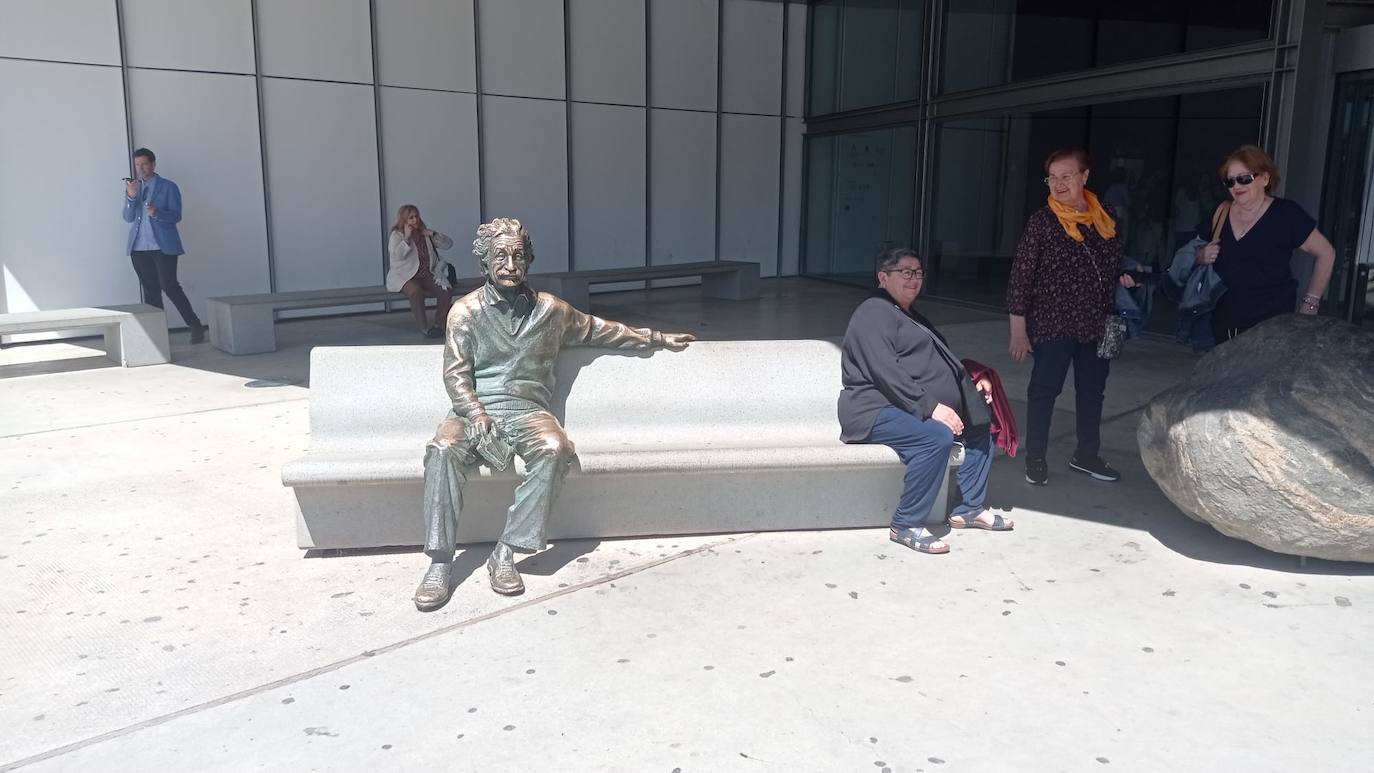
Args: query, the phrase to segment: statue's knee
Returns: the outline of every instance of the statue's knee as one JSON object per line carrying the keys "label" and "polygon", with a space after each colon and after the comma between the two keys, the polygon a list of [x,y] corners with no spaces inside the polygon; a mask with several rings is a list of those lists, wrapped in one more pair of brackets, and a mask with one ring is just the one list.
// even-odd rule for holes
{"label": "statue's knee", "polygon": [[460,467],[472,461],[473,452],[465,436],[465,421],[455,418],[446,420],[440,425],[435,434],[426,447],[425,463],[426,467],[446,460],[451,461]]}
{"label": "statue's knee", "polygon": [[571,462],[576,454],[575,447],[564,433],[550,433],[540,439],[534,454],[536,457],[548,459],[566,464]]}
{"label": "statue's knee", "polygon": [[428,445],[438,449],[449,449],[462,444],[465,439],[465,424],[463,420],[458,418],[450,418],[442,422],[437,429],[433,438]]}

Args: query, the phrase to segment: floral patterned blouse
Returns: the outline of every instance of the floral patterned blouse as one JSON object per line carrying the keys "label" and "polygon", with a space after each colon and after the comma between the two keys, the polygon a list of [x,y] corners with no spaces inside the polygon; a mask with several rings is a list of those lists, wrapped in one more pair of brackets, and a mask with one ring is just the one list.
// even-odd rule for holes
{"label": "floral patterned blouse", "polygon": [[[1030,216],[1015,252],[1007,294],[1008,313],[1026,317],[1028,336],[1032,344],[1058,339],[1071,339],[1085,343],[1096,343],[1102,339],[1106,315],[1114,313],[1114,292],[1120,270],[1122,252],[1119,234],[1106,240],[1090,225],[1078,226],[1085,239],[1078,243],[1067,234],[1050,208],[1046,205]],[[1115,212],[1104,204],[1109,215],[1116,221]]]}

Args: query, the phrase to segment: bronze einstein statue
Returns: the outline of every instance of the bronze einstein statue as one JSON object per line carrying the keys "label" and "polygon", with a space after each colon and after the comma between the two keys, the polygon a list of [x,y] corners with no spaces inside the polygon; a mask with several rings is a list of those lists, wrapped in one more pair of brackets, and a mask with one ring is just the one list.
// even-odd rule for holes
{"label": "bronze einstein statue", "polygon": [[515,492],[502,535],[486,564],[493,591],[514,596],[525,589],[514,563],[514,552],[532,552],[545,548],[546,523],[552,504],[575,456],[574,446],[549,408],[553,388],[555,359],[563,346],[592,346],[627,349],[684,349],[694,336],[638,329],[583,313],[553,294],[532,291],[526,277],[535,256],[529,234],[516,218],[498,218],[479,227],[472,251],[480,258],[486,279],[485,285],[455,302],[446,320],[443,380],[453,407],[426,448],[423,510],[426,523],[425,552],[432,562],[413,598],[420,611],[441,607],[452,593],[457,524],[462,512],[462,493],[468,471],[480,458],[496,469],[503,469],[515,453],[524,460],[526,472]]}

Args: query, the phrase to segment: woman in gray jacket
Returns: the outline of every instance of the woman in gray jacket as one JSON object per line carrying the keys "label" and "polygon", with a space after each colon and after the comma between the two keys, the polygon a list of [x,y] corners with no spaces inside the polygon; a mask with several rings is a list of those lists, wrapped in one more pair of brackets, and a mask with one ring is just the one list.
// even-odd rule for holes
{"label": "woman in gray jacket", "polygon": [[950,547],[925,529],[956,439],[962,441],[966,454],[957,474],[962,502],[947,518],[952,529],[973,528],[996,531],[1012,530],[1014,523],[986,510],[987,480],[991,460],[990,413],[987,406],[992,389],[987,379],[974,384],[939,332],[911,306],[923,287],[924,271],[919,257],[910,249],[893,249],[880,254],[875,265],[879,289],[859,306],[852,316],[842,344],[842,391],[837,405],[843,441],[849,443],[880,443],[893,448],[906,467],[903,490],[891,523],[890,540],[923,553],[947,553]]}

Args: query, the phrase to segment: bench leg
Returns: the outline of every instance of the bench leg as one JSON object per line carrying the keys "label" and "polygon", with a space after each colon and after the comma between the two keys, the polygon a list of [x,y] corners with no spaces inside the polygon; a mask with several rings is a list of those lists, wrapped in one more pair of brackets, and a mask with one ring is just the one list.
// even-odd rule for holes
{"label": "bench leg", "polygon": [[133,314],[121,322],[104,328],[104,337],[107,356],[125,367],[134,367],[170,363],[170,348],[165,315],[161,310],[154,312]]}
{"label": "bench leg", "polygon": [[212,300],[207,304],[210,318],[210,339],[214,347],[234,355],[242,355],[276,351],[274,310],[269,306],[243,306],[235,307]]}
{"label": "bench leg", "polygon": [[759,297],[759,265],[751,264],[736,271],[702,275],[702,294],[707,297],[740,300],[754,299]]}

